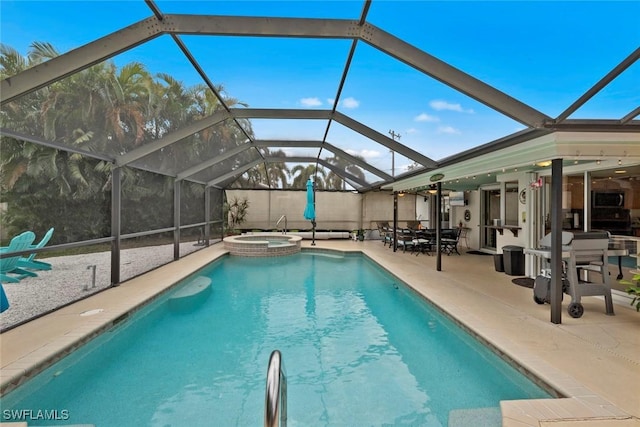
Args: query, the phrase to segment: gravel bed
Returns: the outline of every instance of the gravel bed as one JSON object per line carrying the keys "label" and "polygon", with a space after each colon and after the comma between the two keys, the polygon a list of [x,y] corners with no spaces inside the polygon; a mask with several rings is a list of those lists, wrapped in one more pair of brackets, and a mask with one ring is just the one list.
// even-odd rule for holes
{"label": "gravel bed", "polygon": [[[69,303],[86,297],[110,286],[110,252],[100,252],[87,254],[47,258],[43,260],[53,265],[50,271],[37,271],[38,277],[25,277],[18,283],[2,283],[10,305],[9,309],[0,314],[0,331]],[[173,244],[121,250],[121,282],[129,279],[165,264],[173,260]],[[181,243],[180,251],[181,257],[202,248],[191,242]],[[93,283],[93,268],[94,264],[96,268],[95,287]]]}

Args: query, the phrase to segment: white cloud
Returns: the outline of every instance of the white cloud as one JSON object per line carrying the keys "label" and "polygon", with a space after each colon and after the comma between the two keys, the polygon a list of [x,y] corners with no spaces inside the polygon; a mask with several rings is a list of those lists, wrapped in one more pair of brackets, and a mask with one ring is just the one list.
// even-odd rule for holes
{"label": "white cloud", "polygon": [[437,122],[441,120],[438,117],[429,115],[430,114],[422,113],[420,114],[414,118],[415,121],[420,122]]}
{"label": "white cloud", "polygon": [[304,98],[300,99],[300,103],[304,106],[309,107],[315,107],[320,106],[322,105],[322,101],[321,101],[316,97],[307,97],[309,98]]}
{"label": "white cloud", "polygon": [[437,128],[437,133],[442,134],[460,134],[461,132],[453,127],[449,126],[441,126]]}
{"label": "white cloud", "polygon": [[419,133],[418,129],[414,128],[410,128],[406,130],[406,134],[414,134]]}
{"label": "white cloud", "polygon": [[347,97],[342,101],[342,105],[346,108],[352,109],[355,108],[359,107],[360,102],[354,98],[352,97]]}
{"label": "white cloud", "polygon": [[442,100],[432,100],[429,104],[434,110],[438,111],[442,111],[446,110],[473,114],[475,112],[471,109],[463,109],[461,105],[456,103],[450,103],[446,101]]}
{"label": "white cloud", "polygon": [[370,150],[364,149],[359,151],[351,149],[344,150],[349,154],[356,156],[360,156],[364,158],[365,160],[378,158],[381,157],[381,153],[378,151],[374,150]]}
{"label": "white cloud", "polygon": [[381,154],[379,151],[373,150],[368,150],[364,149],[366,150],[361,150],[360,155],[366,159],[375,158],[377,158],[381,156]]}

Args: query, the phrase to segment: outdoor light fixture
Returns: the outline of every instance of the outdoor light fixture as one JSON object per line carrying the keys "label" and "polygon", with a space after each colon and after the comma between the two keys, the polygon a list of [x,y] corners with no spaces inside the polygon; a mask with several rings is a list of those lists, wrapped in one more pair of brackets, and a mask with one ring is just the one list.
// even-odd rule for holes
{"label": "outdoor light fixture", "polygon": [[553,163],[549,160],[544,160],[546,161],[537,162],[536,165],[540,167],[547,167],[551,165]]}

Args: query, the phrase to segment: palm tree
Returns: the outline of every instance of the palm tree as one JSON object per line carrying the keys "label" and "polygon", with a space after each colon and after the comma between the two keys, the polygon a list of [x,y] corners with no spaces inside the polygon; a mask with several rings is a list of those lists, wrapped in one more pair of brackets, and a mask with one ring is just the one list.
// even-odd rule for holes
{"label": "palm tree", "polygon": [[[347,172],[352,175],[363,180],[365,179],[364,173],[360,167],[339,156],[333,156],[335,157],[328,158],[327,161],[342,171]],[[332,171],[330,171],[327,176],[327,188],[331,188],[337,190],[346,190],[346,182],[340,175]],[[356,155],[356,157],[364,161],[363,156]]]}
{"label": "palm tree", "polygon": [[[288,187],[288,179],[290,175],[290,172],[285,162],[273,162],[266,165],[267,171],[267,177],[268,181],[272,186],[283,189]],[[273,157],[280,157],[285,158],[287,157],[286,153],[282,150],[278,150],[269,153],[268,156]]]}
{"label": "palm tree", "polygon": [[316,189],[323,189],[327,174],[325,169],[321,166],[317,166],[314,164],[310,164],[306,166],[298,165],[291,169],[291,174],[294,178],[291,186],[294,188],[304,188],[309,178],[313,179],[315,181]]}
{"label": "palm tree", "polygon": [[[61,144],[99,153],[119,155],[149,141],[159,138],[224,107],[210,89],[202,86],[187,87],[167,74],[152,77],[142,64],[133,62],[118,69],[112,61],[105,61],[6,104],[0,112],[3,126],[22,133],[39,136]],[[11,200],[13,217],[33,224],[57,221],[77,230],[80,236],[68,232],[70,238],[104,237],[108,232],[109,220],[81,213],[91,207],[100,215],[108,214],[111,183],[111,164],[3,136],[0,146],[0,188],[3,200]],[[149,168],[170,173],[179,171],[246,141],[248,135],[252,136],[251,123],[226,121],[142,159]],[[148,205],[150,200],[164,200],[172,194],[174,179],[124,167],[123,191],[127,199],[127,208],[123,213],[132,228],[136,228],[135,222],[148,224],[161,223],[161,208]],[[10,77],[59,53],[48,43],[34,43],[25,57],[8,46],[0,45],[0,77]],[[201,192],[203,188],[197,186],[185,186],[184,197]],[[69,212],[60,212],[56,219],[56,209],[64,205],[79,213],[75,217]],[[225,101],[230,107],[240,102],[225,96]],[[232,164],[238,164],[242,159],[231,159]]]}

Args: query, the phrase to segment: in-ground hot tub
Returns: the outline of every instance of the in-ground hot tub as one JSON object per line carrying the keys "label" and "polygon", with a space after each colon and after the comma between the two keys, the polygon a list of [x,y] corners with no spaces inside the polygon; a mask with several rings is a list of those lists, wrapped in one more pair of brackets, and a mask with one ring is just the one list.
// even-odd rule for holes
{"label": "in-ground hot tub", "polygon": [[229,250],[232,255],[250,257],[264,257],[290,255],[300,252],[302,237],[293,235],[273,233],[274,234],[245,235],[231,236],[224,238],[224,242],[225,248]]}

